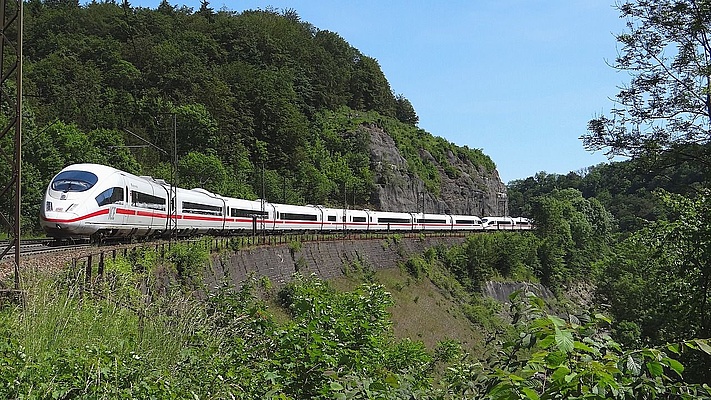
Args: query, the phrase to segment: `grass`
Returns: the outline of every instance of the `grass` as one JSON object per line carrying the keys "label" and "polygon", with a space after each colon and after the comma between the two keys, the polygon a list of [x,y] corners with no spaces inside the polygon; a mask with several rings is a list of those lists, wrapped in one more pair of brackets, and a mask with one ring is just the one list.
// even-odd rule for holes
{"label": "grass", "polygon": [[[486,333],[478,326],[467,319],[462,305],[447,292],[435,285],[428,277],[414,278],[401,269],[391,269],[377,270],[372,278],[375,283],[383,284],[391,294],[395,304],[389,309],[392,317],[394,336],[399,339],[407,338],[422,341],[428,349],[434,350],[439,342],[447,340],[456,340],[462,344],[463,349],[477,356],[483,353],[483,345]],[[349,276],[334,279],[328,282],[338,291],[351,291],[363,282],[356,277]]]}
{"label": "grass", "polygon": [[46,354],[60,354],[64,351],[81,351],[89,346],[123,354],[134,353],[145,359],[158,370],[168,370],[178,361],[183,345],[194,332],[201,318],[206,318],[201,304],[178,291],[172,292],[170,296],[157,298],[150,302],[139,291],[140,283],[136,281],[131,272],[123,273],[120,266],[115,267],[108,263],[104,281],[93,286],[92,291],[82,290],[83,277],[66,273],[60,277],[37,271],[29,271],[22,276],[25,299],[24,304],[0,309],[0,322],[11,331],[30,359],[40,359]]}

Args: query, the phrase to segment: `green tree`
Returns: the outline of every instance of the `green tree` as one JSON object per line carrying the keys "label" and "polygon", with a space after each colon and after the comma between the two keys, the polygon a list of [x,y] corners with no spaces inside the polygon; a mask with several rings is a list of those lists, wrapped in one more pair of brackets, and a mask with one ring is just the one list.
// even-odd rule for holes
{"label": "green tree", "polygon": [[461,398],[514,399],[651,399],[659,398],[680,399],[711,399],[711,391],[708,385],[689,383],[681,379],[686,367],[678,360],[680,352],[699,350],[700,354],[711,355],[711,347],[708,340],[695,339],[656,347],[626,349],[610,337],[606,331],[611,321],[601,314],[575,316],[571,315],[564,319],[549,313],[542,299],[516,292],[511,297],[514,323],[519,333],[518,339],[503,343],[501,350],[491,356],[489,363],[484,365],[465,361],[454,365],[446,372],[443,383],[448,393]]}
{"label": "green tree", "polygon": [[544,283],[556,288],[570,280],[583,278],[590,273],[595,262],[608,254],[614,226],[613,218],[596,199],[584,199],[580,191],[572,189],[554,190],[550,193],[533,199],[532,217],[536,226],[536,233],[542,240],[539,255],[541,267],[539,275]]}
{"label": "green tree", "polygon": [[[692,337],[711,337],[711,268],[709,262],[711,258],[711,199],[709,190],[703,190],[698,197],[690,198],[661,191],[657,194],[670,210],[670,221],[660,220],[639,231],[617,246],[611,257],[603,263],[603,271],[598,289],[601,302],[611,305],[611,312],[620,323],[616,328],[620,336],[633,341],[656,344],[681,340]],[[690,377],[697,381],[709,382],[705,373],[711,364],[709,357],[691,361]]]}
{"label": "green tree", "polygon": [[348,106],[356,110],[362,110],[366,111],[371,110],[376,111],[383,115],[394,117],[395,115],[396,103],[395,98],[385,77],[377,61],[373,58],[361,55],[355,63],[354,71],[350,81],[351,95]]}
{"label": "green tree", "polygon": [[417,126],[419,119],[410,101],[401,94],[396,97],[396,110],[395,115],[398,120],[402,122],[413,126]]}
{"label": "green tree", "polygon": [[588,133],[581,137],[587,149],[594,150],[607,149],[607,154],[633,156],[656,155],[662,152],[673,152],[676,160],[692,159],[708,173],[711,162],[707,148],[703,145],[708,143],[711,107],[711,24],[709,17],[711,10],[711,2],[704,0],[636,0],[621,3],[617,6],[622,18],[627,19],[628,31],[616,36],[622,47],[613,67],[632,74],[631,82],[620,90],[615,99],[616,103],[608,116],[602,115],[588,122]]}

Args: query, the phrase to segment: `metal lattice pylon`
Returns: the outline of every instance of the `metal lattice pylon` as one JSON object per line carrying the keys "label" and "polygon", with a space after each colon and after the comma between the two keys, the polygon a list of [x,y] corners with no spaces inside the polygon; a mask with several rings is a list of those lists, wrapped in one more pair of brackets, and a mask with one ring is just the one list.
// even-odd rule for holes
{"label": "metal lattice pylon", "polygon": [[[0,249],[0,258],[4,257],[14,249],[14,278],[15,290],[19,290],[20,248],[21,226],[20,222],[21,210],[21,165],[22,89],[22,47],[23,25],[23,0],[8,1],[0,0],[0,23],[2,24],[0,34],[0,109],[5,115],[7,121],[0,132],[0,164],[0,172],[0,223],[8,236],[8,245]],[[5,171],[11,171],[8,175]],[[13,140],[9,139],[14,136]]]}

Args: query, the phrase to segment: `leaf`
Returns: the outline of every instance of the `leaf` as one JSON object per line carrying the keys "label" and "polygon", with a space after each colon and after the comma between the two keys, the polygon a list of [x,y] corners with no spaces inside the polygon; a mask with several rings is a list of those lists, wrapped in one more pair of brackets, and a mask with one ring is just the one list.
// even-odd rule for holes
{"label": "leaf", "polygon": [[542,348],[546,348],[550,346],[551,344],[555,342],[555,338],[554,335],[548,335],[543,339],[538,342],[538,346]]}
{"label": "leaf", "polygon": [[333,391],[339,391],[344,389],[344,387],[338,382],[331,382],[330,385],[330,389]]}
{"label": "leaf", "polygon": [[668,344],[667,347],[668,350],[676,354],[680,354],[679,348],[678,344]]}
{"label": "leaf", "polygon": [[666,365],[676,372],[681,378],[682,376],[682,372],[684,371],[684,367],[681,363],[676,360],[667,357],[667,358],[662,359],[661,362],[665,365]]}
{"label": "leaf", "polygon": [[566,375],[564,379],[566,383],[569,383],[578,376],[578,373],[573,372],[573,373]]}
{"label": "leaf", "polygon": [[711,346],[709,345],[707,340],[701,339],[694,339],[694,341],[699,347],[702,351],[709,355],[711,355]]}
{"label": "leaf", "polygon": [[548,319],[557,327],[561,327],[566,325],[566,322],[562,319],[556,316],[552,315],[547,315]]}
{"label": "leaf", "polygon": [[546,362],[545,366],[548,368],[556,368],[563,364],[567,359],[566,353],[561,351],[552,352],[548,353],[545,357],[545,362]]}
{"label": "leaf", "polygon": [[555,329],[555,341],[559,350],[567,353],[572,351],[574,347],[574,342],[573,337],[571,332],[567,331],[561,331],[557,326]]}
{"label": "leaf", "polygon": [[521,389],[528,399],[537,400],[539,400],[540,397],[539,396],[535,391],[529,388],[525,387],[524,387]]}
{"label": "leaf", "polygon": [[601,320],[609,324],[613,323],[612,322],[611,319],[604,315],[599,313],[598,313],[594,315],[595,319]]}
{"label": "leaf", "polygon": [[647,369],[652,376],[654,377],[658,377],[662,375],[663,373],[663,369],[662,365],[658,362],[657,361],[653,361],[651,362],[647,362],[646,365]]}
{"label": "leaf", "polygon": [[596,350],[585,344],[581,342],[577,341],[574,342],[574,347],[575,349],[595,354],[597,354],[597,350]]}
{"label": "leaf", "polygon": [[554,381],[558,382],[562,380],[571,372],[570,369],[565,366],[561,366],[551,375],[551,379]]}
{"label": "leaf", "polygon": [[385,382],[390,386],[394,388],[399,388],[400,386],[400,384],[397,378],[394,374],[388,374],[385,379]]}
{"label": "leaf", "polygon": [[640,363],[637,360],[636,361],[632,355],[628,355],[626,365],[627,369],[634,375],[639,375],[641,371],[641,367]]}

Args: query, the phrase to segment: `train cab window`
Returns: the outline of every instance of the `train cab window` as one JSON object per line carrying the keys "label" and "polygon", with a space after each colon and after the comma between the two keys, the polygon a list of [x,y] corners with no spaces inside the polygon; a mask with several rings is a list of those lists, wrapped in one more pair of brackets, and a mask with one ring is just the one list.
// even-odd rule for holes
{"label": "train cab window", "polygon": [[114,187],[106,190],[100,194],[95,198],[99,206],[104,206],[104,205],[116,203],[124,200],[124,192],[122,187]]}
{"label": "train cab window", "polygon": [[136,191],[131,191],[131,205],[135,207],[151,209],[157,210],[161,210],[165,211],[166,207],[166,199],[164,198]]}
{"label": "train cab window", "polygon": [[98,179],[96,175],[87,171],[73,171],[64,171],[58,174],[54,179],[51,184],[53,190],[65,192],[83,192],[93,187],[97,183]]}

